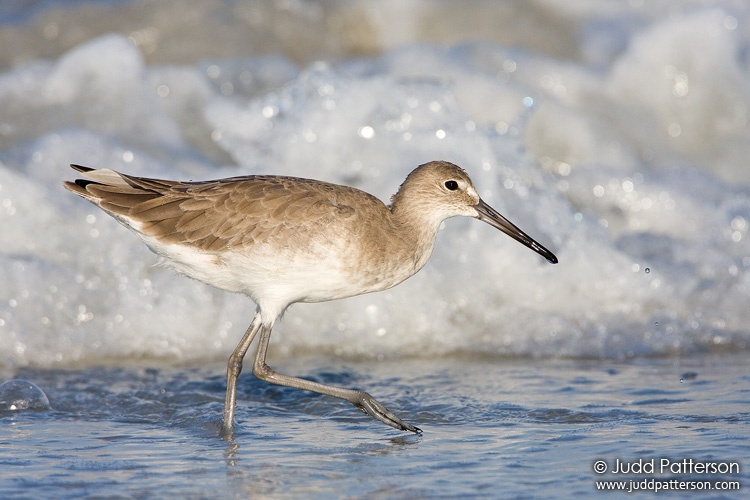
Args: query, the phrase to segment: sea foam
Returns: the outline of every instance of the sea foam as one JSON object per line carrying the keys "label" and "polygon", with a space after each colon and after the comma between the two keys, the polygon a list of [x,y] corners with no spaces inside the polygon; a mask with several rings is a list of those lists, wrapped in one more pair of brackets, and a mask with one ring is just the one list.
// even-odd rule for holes
{"label": "sea foam", "polygon": [[[53,60],[35,59],[5,68],[0,75],[0,365],[62,366],[154,358],[179,362],[224,358],[229,354],[254,314],[251,300],[216,290],[165,270],[139,240],[97,208],[69,194],[60,184],[75,176],[68,163],[111,168],[133,174],[189,180],[262,173],[311,177],[356,186],[388,201],[408,172],[418,164],[441,158],[466,167],[484,199],[559,256],[555,267],[499,232],[474,220],[446,220],[431,260],[421,273],[392,290],[330,303],[292,306],[275,330],[272,351],[279,353],[325,353],[354,358],[472,354],[505,356],[626,357],[746,349],[750,340],[750,248],[747,243],[750,218],[748,111],[747,16],[727,9],[692,9],[668,18],[655,9],[638,25],[623,19],[607,37],[590,22],[580,31],[585,49],[577,58],[550,55],[487,40],[445,45],[407,41],[374,57],[348,58],[297,65],[285,57],[271,55],[207,59],[191,64],[147,64],[140,49],[124,36],[110,33],[85,41]],[[609,41],[598,49],[587,46],[604,38]]]}

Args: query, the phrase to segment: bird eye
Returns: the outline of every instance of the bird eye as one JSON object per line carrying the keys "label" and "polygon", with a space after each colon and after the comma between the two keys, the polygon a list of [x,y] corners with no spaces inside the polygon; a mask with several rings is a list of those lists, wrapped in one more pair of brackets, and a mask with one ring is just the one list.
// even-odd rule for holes
{"label": "bird eye", "polygon": [[458,187],[458,183],[454,180],[449,180],[444,183],[444,184],[447,189],[451,191],[455,191]]}

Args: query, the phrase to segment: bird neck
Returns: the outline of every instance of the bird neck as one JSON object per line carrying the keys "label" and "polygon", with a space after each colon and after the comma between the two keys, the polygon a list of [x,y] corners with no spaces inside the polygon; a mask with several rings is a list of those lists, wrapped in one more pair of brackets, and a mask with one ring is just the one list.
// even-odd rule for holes
{"label": "bird neck", "polygon": [[394,229],[403,243],[403,247],[409,254],[408,259],[413,260],[414,272],[422,268],[428,259],[433,249],[439,228],[443,217],[436,217],[434,212],[420,203],[410,203],[410,198],[398,197],[399,193],[394,197],[390,207],[391,217]]}

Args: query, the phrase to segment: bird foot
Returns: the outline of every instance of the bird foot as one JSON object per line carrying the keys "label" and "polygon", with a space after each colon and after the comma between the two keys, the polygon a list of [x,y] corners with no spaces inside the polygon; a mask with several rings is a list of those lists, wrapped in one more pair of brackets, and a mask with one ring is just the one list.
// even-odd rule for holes
{"label": "bird foot", "polygon": [[375,399],[367,393],[361,392],[358,399],[354,404],[363,412],[388,425],[399,430],[412,432],[416,434],[422,434],[422,430],[403,421]]}

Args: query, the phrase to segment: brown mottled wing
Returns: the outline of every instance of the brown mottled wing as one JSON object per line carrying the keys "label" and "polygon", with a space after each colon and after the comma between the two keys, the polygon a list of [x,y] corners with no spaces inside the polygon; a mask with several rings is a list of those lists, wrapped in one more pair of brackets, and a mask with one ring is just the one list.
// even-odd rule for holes
{"label": "brown mottled wing", "polygon": [[136,207],[130,214],[142,221],[152,223],[149,227],[143,226],[143,231],[169,242],[186,242],[208,251],[220,251],[229,247],[269,241],[282,233],[297,234],[305,229],[309,230],[323,219],[347,215],[352,209],[337,203],[330,186],[320,182],[269,176],[254,176],[199,183],[181,184],[171,188],[168,196],[174,200],[157,207],[147,205]]}
{"label": "brown mottled wing", "polygon": [[363,191],[311,180],[274,176],[250,176],[200,182],[179,182],[135,177],[104,170],[82,171],[88,179],[65,184],[69,189],[97,204],[112,215],[142,233],[156,238],[164,243],[189,244],[206,251],[220,251],[232,246],[267,241],[282,233],[296,234],[313,229],[318,224],[326,225],[333,218],[346,218],[354,215],[353,198],[372,203],[380,202]]}

